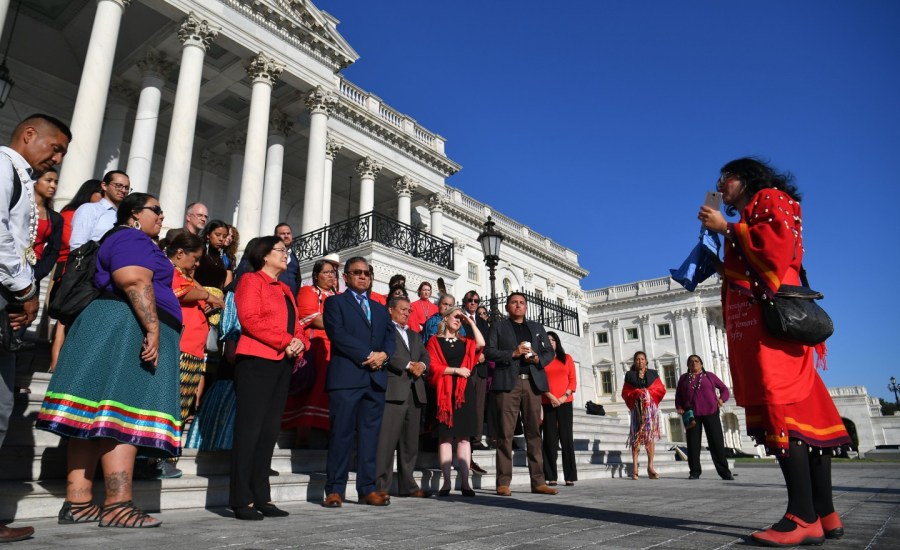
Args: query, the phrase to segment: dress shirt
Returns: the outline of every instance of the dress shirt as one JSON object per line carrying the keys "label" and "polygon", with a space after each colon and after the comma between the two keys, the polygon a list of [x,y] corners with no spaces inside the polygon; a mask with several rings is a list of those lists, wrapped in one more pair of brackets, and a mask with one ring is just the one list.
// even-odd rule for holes
{"label": "dress shirt", "polygon": [[[31,178],[32,170],[29,164],[18,152],[4,146],[0,150],[4,155],[0,155],[0,217],[3,221],[0,225],[0,283],[9,290],[15,292],[28,288],[33,283],[33,268],[24,258],[24,250],[30,245],[29,222],[32,211],[32,201],[28,199],[34,195],[33,186],[35,181]],[[19,174],[28,175],[27,179],[22,178],[22,192],[15,206],[9,211],[12,194],[14,177],[13,172],[17,167]],[[7,157],[11,162],[7,162]]]}
{"label": "dress shirt", "polygon": [[75,250],[89,241],[99,241],[107,231],[115,225],[116,215],[116,207],[105,197],[95,203],[87,203],[80,206],[76,211],[72,221],[72,231],[70,239],[70,250]]}
{"label": "dress shirt", "polygon": [[[407,348],[410,349],[410,345],[407,330],[407,326],[401,325],[393,321],[392,321],[395,327],[398,331]],[[405,370],[409,370],[412,363],[410,360],[405,367]]]}

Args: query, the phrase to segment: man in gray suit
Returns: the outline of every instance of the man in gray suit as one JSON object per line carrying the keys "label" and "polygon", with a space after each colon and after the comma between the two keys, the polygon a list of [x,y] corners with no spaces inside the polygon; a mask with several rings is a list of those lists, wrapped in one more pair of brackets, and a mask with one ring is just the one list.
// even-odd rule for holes
{"label": "man in gray suit", "polygon": [[554,359],[554,353],[543,326],[537,323],[525,320],[527,305],[525,294],[513,292],[507,297],[506,306],[508,318],[495,322],[491,328],[484,351],[486,359],[495,362],[492,389],[496,396],[499,420],[496,457],[497,463],[497,495],[509,497],[512,474],[512,440],[518,415],[522,414],[526,441],[527,457],[532,493],[557,494],[557,490],[547,486],[543,471],[542,442],[540,431],[541,411],[541,395],[550,390],[544,367]]}
{"label": "man in gray suit", "polygon": [[426,394],[423,376],[431,361],[419,335],[407,326],[411,310],[410,299],[403,297],[392,297],[387,305],[395,329],[396,347],[393,355],[385,366],[388,374],[384,413],[378,442],[376,491],[386,495],[392,484],[394,450],[398,449],[398,493],[400,497],[430,497],[430,493],[418,487],[413,477],[417,457],[419,430],[422,411],[426,402]]}

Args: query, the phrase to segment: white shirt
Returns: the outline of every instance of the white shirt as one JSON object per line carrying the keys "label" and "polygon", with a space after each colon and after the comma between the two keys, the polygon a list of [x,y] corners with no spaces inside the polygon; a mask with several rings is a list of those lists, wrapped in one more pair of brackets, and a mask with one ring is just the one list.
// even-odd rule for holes
{"label": "white shirt", "polygon": [[[0,154],[0,283],[11,291],[16,292],[29,287],[33,282],[33,267],[24,259],[24,251],[30,244],[30,221],[34,191],[34,181],[31,176],[33,170],[28,163],[19,153],[4,145],[0,151],[6,155]],[[14,177],[14,164],[20,173],[28,174],[28,179],[23,179],[21,194],[15,206],[10,211]]]}
{"label": "white shirt", "polygon": [[116,215],[116,207],[105,197],[95,203],[87,203],[79,206],[73,217],[72,224],[72,231],[69,242],[70,250],[75,250],[89,241],[99,241],[107,231],[115,225]]}

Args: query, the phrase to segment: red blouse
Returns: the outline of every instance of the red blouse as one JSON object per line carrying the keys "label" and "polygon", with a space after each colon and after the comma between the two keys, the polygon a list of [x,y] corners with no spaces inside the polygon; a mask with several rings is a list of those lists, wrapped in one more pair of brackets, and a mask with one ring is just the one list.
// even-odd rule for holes
{"label": "red blouse", "polygon": [[438,306],[428,300],[419,299],[411,303],[411,312],[408,323],[409,327],[415,332],[421,332],[425,323],[430,317],[438,312]]}
{"label": "red blouse", "polygon": [[[574,361],[570,355],[566,354],[564,363],[555,358],[548,364],[544,368],[548,380],[549,390],[550,393],[560,399],[561,403],[569,402],[573,400],[573,396],[576,389],[576,377]],[[542,404],[550,405],[550,400],[542,394]],[[567,398],[561,398],[568,389],[573,393]]]}
{"label": "red blouse", "polygon": [[39,219],[34,249],[35,254],[38,260],[41,259],[44,247],[49,239],[52,232],[51,224],[49,218],[44,219]]}
{"label": "red blouse", "polygon": [[206,350],[206,343],[209,331],[209,324],[203,309],[205,305],[205,301],[183,301],[182,297],[194,288],[202,288],[193,279],[186,276],[179,269],[175,267],[172,284],[173,290],[181,305],[183,329],[180,342],[180,351],[200,358],[204,357]]}
{"label": "red blouse", "polygon": [[75,213],[75,209],[70,209],[66,210],[63,210],[60,214],[64,220],[59,255],[56,263],[66,263],[70,250],[69,244],[72,232],[72,221]]}

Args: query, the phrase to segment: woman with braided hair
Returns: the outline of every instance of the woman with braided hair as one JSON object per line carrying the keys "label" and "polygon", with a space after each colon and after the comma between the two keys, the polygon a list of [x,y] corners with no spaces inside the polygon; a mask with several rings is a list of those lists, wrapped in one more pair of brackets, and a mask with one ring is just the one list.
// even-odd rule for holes
{"label": "woman with braided hair", "polygon": [[626,374],[622,395],[630,411],[631,422],[627,445],[632,449],[632,479],[637,480],[639,476],[639,453],[642,445],[646,448],[648,463],[647,473],[650,479],[659,479],[659,474],[654,470],[655,441],[660,439],[658,406],[665,394],[666,390],[656,370],[649,369],[646,355],[642,350],[634,353],[631,370]]}

